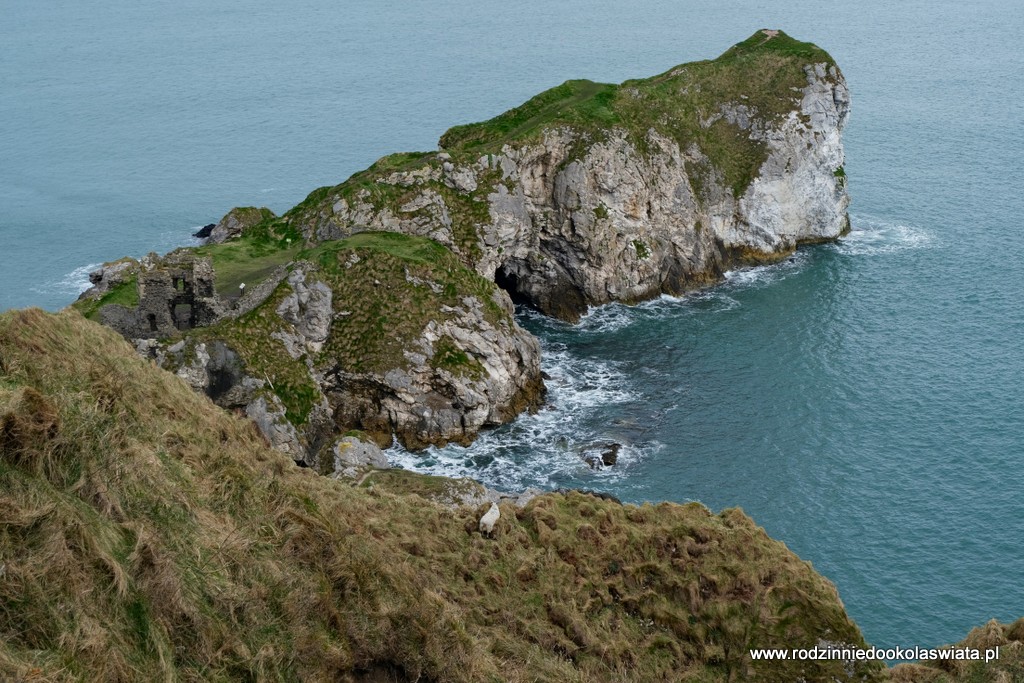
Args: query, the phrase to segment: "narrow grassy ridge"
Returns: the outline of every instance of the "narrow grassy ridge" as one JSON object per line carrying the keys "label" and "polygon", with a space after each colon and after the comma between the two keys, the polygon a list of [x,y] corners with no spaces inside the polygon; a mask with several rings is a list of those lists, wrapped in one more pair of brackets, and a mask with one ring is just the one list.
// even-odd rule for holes
{"label": "narrow grassy ridge", "polygon": [[[714,515],[698,505],[625,506],[581,494],[539,496],[522,511],[505,504],[492,539],[475,530],[482,510],[446,508],[433,502],[429,480],[416,489],[415,476],[370,478],[362,487],[308,473],[267,447],[250,424],[215,408],[176,377],[139,358],[120,337],[70,311],[57,315],[29,309],[0,315],[0,679],[139,681],[284,680],[555,681],[722,681],[753,677],[765,681],[848,679],[841,664],[824,662],[754,664],[745,656],[748,646],[812,646],[819,638],[862,643],[830,584],[735,509]],[[860,664],[855,674],[875,678],[879,670]]]}

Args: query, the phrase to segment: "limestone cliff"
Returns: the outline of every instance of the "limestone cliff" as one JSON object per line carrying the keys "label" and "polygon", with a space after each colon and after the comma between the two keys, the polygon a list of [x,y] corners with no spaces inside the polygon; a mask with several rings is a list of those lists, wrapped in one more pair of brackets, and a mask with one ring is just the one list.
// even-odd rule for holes
{"label": "limestone cliff", "polygon": [[675,294],[716,279],[732,264],[769,261],[790,253],[798,244],[833,239],[848,230],[846,183],[841,133],[849,113],[849,95],[843,76],[827,52],[767,29],[731,49],[716,60],[683,65],[657,77],[611,85],[571,80],[490,121],[451,129],[441,139],[442,153],[390,156],[337,187],[320,189],[284,218],[310,241],[333,240],[370,228],[430,236],[458,253],[466,264],[548,315],[575,321],[589,306],[615,301],[633,302],[663,293]]}
{"label": "limestone cliff", "polygon": [[777,260],[801,244],[836,238],[848,228],[846,183],[840,135],[849,113],[849,96],[842,74],[826,52],[776,31],[764,30],[712,60],[679,66],[661,75],[616,85],[571,80],[490,121],[452,128],[440,140],[441,152],[390,155],[335,187],[320,188],[281,218],[264,209],[235,209],[212,228],[207,246],[140,263],[104,267],[78,308],[115,329],[225,407],[246,411],[275,446],[321,469],[334,460],[330,450],[344,432],[355,429],[383,447],[395,438],[410,448],[471,441],[481,428],[512,420],[519,411],[535,407],[543,393],[536,340],[515,324],[510,303],[517,299],[558,318],[576,321],[590,306],[615,301],[632,302],[713,282],[732,265]]}
{"label": "limestone cliff", "polygon": [[[240,241],[198,250],[180,250],[162,258],[150,256],[132,265],[134,275],[105,293],[85,296],[77,307],[134,342],[138,351],[177,374],[221,406],[247,413],[274,447],[325,473],[333,469],[338,440],[351,430],[382,447],[397,441],[414,450],[430,444],[469,443],[482,428],[507,422],[524,410],[535,408],[544,394],[537,341],[516,324],[508,294],[459,263],[451,252],[431,240],[401,234],[364,232],[349,238],[294,252],[261,245],[270,262],[238,256],[239,247],[251,258],[253,242]],[[250,276],[281,260],[259,283],[233,292],[233,283],[215,281],[214,264],[229,278],[238,261]]]}

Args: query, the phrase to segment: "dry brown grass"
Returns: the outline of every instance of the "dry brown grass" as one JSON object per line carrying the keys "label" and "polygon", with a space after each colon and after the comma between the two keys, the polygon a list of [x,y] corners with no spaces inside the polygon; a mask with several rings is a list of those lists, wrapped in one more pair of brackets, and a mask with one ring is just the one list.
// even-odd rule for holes
{"label": "dry brown grass", "polygon": [[993,621],[972,630],[964,640],[948,647],[955,649],[970,648],[980,650],[983,656],[988,649],[999,647],[999,658],[991,662],[959,660],[933,660],[895,666],[891,673],[891,680],[895,683],[1024,683],[1024,617],[1011,624],[1006,625]]}
{"label": "dry brown grass", "polygon": [[[213,680],[626,681],[846,679],[839,663],[751,665],[744,652],[749,646],[809,646],[821,638],[863,643],[829,583],[735,509],[715,516],[699,505],[623,506],[582,494],[542,495],[521,511],[505,504],[492,540],[475,531],[480,510],[447,508],[430,500],[432,486],[410,487],[410,477],[372,478],[361,488],[296,469],[286,457],[268,449],[251,425],[216,408],[175,377],[142,360],[114,333],[69,312],[56,315],[28,309],[0,317],[0,680],[208,681]],[[858,672],[873,678],[880,672],[868,666]]]}

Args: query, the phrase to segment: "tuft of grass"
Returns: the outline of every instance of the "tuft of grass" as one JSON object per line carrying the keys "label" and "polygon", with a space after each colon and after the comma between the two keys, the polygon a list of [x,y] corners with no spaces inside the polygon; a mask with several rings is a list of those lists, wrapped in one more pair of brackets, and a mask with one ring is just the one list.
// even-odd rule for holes
{"label": "tuft of grass", "polygon": [[137,276],[132,276],[122,283],[112,288],[108,292],[98,299],[81,299],[71,304],[72,308],[91,320],[99,321],[99,309],[108,304],[116,304],[131,308],[138,306],[139,300],[137,281]]}
{"label": "tuft of grass", "polygon": [[458,347],[450,337],[444,336],[434,345],[434,354],[431,360],[432,367],[443,369],[457,375],[470,377],[474,379],[481,379],[486,375],[486,371],[480,362]]}
{"label": "tuft of grass", "polygon": [[[143,360],[116,334],[69,311],[56,315],[32,309],[0,314],[0,567],[0,678],[39,680],[430,680],[438,683],[489,681],[847,680],[846,665],[838,662],[749,662],[747,647],[808,647],[822,639],[864,644],[830,584],[736,509],[714,515],[698,504],[623,505],[578,493],[541,495],[520,511],[504,503],[492,538],[476,531],[482,509],[448,508],[430,500],[445,482],[416,475],[377,473],[360,487],[297,469],[285,455],[269,450],[248,422],[218,409],[176,377]],[[880,680],[878,664],[853,664],[856,680]]]}

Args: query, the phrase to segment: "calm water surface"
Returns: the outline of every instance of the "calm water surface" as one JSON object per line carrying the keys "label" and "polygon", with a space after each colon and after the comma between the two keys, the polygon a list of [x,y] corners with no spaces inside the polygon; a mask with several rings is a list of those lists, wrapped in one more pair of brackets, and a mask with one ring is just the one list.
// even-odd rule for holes
{"label": "calm water surface", "polygon": [[[1012,2],[669,2],[456,3],[208,2],[1,1],[0,62],[0,309],[34,305],[56,310],[76,298],[89,267],[125,254],[139,255],[189,243],[190,232],[236,205],[265,205],[282,212],[318,185],[334,184],[392,150],[432,149],[447,126],[489,117],[569,77],[611,81],[657,73],[683,61],[711,57],[762,27],[777,27],[826,47],[843,66],[855,100],[846,138],[854,232],[839,244],[813,248],[776,267],[733,273],[726,284],[693,297],[598,309],[575,329],[524,312],[522,322],[542,337],[552,392],[550,409],[488,434],[470,449],[452,448],[395,460],[427,471],[468,474],[498,486],[577,486],[607,490],[629,501],[696,499],[716,509],[738,505],[836,583],[852,616],[875,646],[933,645],[959,639],[975,624],[1024,616],[1022,440],[1024,417],[1024,264],[1019,171],[1024,152],[1023,12]],[[578,449],[607,437],[626,444],[618,468],[594,473],[579,463]]]}

